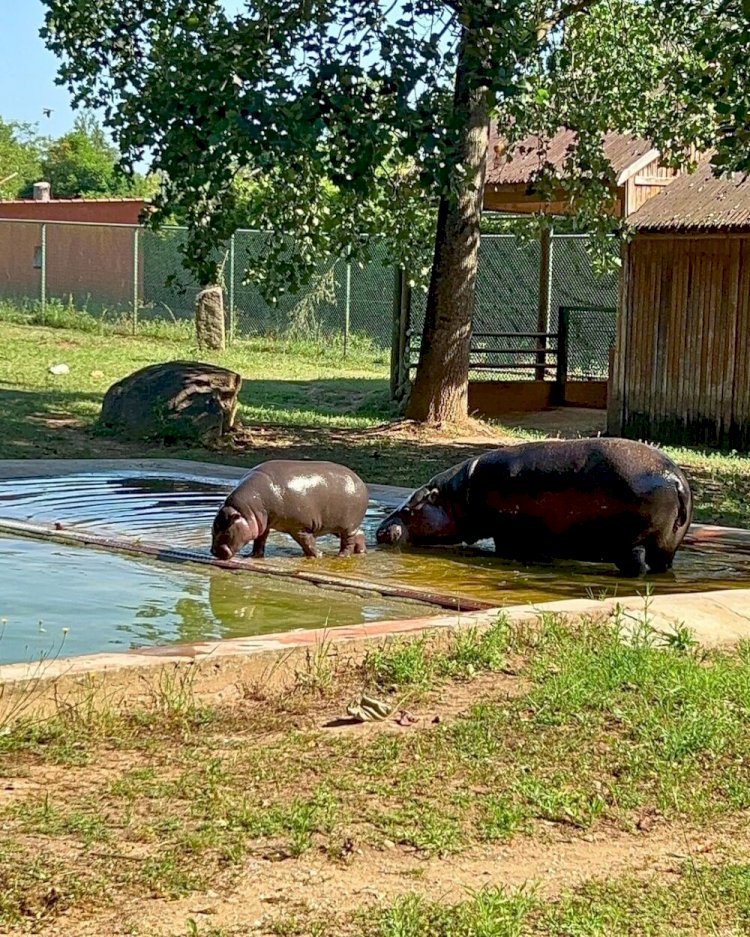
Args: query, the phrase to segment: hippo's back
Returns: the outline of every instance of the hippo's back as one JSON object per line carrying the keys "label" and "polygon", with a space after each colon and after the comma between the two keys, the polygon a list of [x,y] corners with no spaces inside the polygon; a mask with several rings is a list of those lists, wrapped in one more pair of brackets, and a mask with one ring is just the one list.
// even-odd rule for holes
{"label": "hippo's back", "polygon": [[288,460],[271,460],[255,466],[243,479],[230,497],[241,500],[245,498],[260,498],[273,523],[281,529],[301,527],[315,531],[334,531],[358,526],[367,508],[368,498],[367,487],[357,474],[345,466],[326,461]]}
{"label": "hippo's back", "polygon": [[638,495],[650,490],[659,478],[668,482],[681,473],[677,466],[660,451],[643,443],[624,439],[585,438],[570,440],[545,440],[506,446],[486,453],[477,460],[472,472],[472,486],[494,487],[501,481],[506,491],[521,490],[524,494],[576,491],[592,494],[596,491]]}
{"label": "hippo's back", "polygon": [[591,439],[538,441],[509,446],[488,452],[469,466],[470,478],[467,506],[468,523],[485,534],[503,533],[506,538],[529,539],[541,547],[546,544],[555,555],[585,558],[608,558],[611,551],[620,552],[624,543],[637,543],[649,538],[676,548],[690,523],[691,505],[689,487],[679,468],[657,449],[635,441],[597,438]]}

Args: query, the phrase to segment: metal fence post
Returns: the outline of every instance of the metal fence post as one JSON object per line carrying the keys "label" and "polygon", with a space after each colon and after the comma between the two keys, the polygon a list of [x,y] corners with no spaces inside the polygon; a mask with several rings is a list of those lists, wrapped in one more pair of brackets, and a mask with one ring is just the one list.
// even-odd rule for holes
{"label": "metal fence post", "polygon": [[47,286],[47,273],[46,268],[47,254],[47,227],[46,223],[41,223],[41,249],[40,290],[41,320],[44,325],[46,318]]}
{"label": "metal fence post", "polygon": [[235,331],[235,233],[230,236],[229,255],[229,274],[228,295],[229,313],[228,311],[229,323],[229,345],[233,343]]}
{"label": "metal fence post", "polygon": [[134,229],[133,244],[133,307],[132,330],[133,335],[137,335],[138,321],[139,289],[139,229],[136,225]]}
{"label": "metal fence post", "polygon": [[348,353],[348,349],[350,328],[351,300],[351,263],[347,261],[346,269],[345,292],[345,306],[343,352],[343,356],[346,357]]}
{"label": "metal fence post", "polygon": [[556,387],[557,405],[563,406],[565,401],[565,389],[568,373],[568,354],[570,319],[570,309],[560,306],[558,312],[557,359]]}
{"label": "metal fence post", "polygon": [[394,268],[394,283],[392,325],[392,332],[390,370],[390,390],[391,400],[397,398],[402,370],[400,358],[402,344],[401,339],[401,313],[404,272],[402,267],[398,266]]}

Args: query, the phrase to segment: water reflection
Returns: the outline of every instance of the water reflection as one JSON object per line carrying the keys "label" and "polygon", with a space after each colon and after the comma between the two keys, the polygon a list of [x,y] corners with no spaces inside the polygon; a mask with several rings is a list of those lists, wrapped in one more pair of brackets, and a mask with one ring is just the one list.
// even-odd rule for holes
{"label": "water reflection", "polygon": [[248,573],[236,574],[189,564],[168,564],[43,541],[16,539],[0,535],[0,619],[7,619],[0,635],[0,664],[21,661],[175,643],[187,643],[303,628],[335,627],[379,619],[412,617],[438,611],[422,605],[324,589]]}

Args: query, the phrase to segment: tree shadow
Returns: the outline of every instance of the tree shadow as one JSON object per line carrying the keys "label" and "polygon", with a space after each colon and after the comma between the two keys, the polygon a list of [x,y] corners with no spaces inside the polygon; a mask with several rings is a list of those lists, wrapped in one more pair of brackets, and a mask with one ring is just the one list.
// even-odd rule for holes
{"label": "tree shadow", "polygon": [[396,409],[390,400],[388,381],[376,378],[328,378],[315,380],[278,380],[272,379],[250,380],[244,379],[239,398],[241,404],[250,413],[261,412],[271,421],[283,422],[294,412],[308,412],[320,418],[335,418],[360,417],[386,420],[396,415]]}
{"label": "tree shadow", "polygon": [[2,442],[2,458],[9,459],[69,457],[96,455],[97,443],[88,428],[91,423],[89,413],[101,403],[100,394],[57,390],[37,391],[9,389],[6,382],[4,387],[0,388],[0,430]]}
{"label": "tree shadow", "polygon": [[177,458],[249,466],[273,458],[328,460],[348,465],[370,483],[414,487],[451,465],[499,445],[493,436],[468,442],[393,421],[398,415],[389,398],[387,381],[378,377],[308,380],[245,380],[241,392],[240,426],[235,434],[215,447],[119,440],[116,436],[96,430],[96,422],[102,397],[100,393],[63,390],[20,390],[5,383],[0,390],[0,430],[3,442],[2,457],[8,459],[59,458]]}

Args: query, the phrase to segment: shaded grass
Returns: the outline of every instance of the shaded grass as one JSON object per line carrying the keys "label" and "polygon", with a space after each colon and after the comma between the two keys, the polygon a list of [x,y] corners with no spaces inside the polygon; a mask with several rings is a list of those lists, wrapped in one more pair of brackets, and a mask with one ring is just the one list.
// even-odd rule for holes
{"label": "shaded grass", "polygon": [[[572,832],[615,827],[631,831],[641,816],[700,826],[741,816],[750,806],[750,647],[742,645],[733,653],[699,652],[690,642],[665,640],[642,621],[623,644],[617,622],[584,622],[572,628],[549,616],[537,628],[511,627],[502,619],[486,631],[392,643],[369,657],[359,674],[359,684],[398,699],[421,693],[428,708],[445,682],[509,668],[519,676],[515,694],[490,690],[454,718],[404,731],[334,734],[272,722],[274,730],[249,707],[207,711],[188,703],[189,690],[168,691],[173,704],[145,714],[58,716],[46,736],[19,726],[2,738],[7,758],[32,777],[36,765],[72,748],[65,735],[77,738],[72,767],[87,783],[18,800],[0,815],[9,839],[31,837],[57,843],[82,879],[106,880],[128,895],[182,895],[241,868],[247,854],[288,859],[319,850],[334,863],[344,861],[352,843],[375,847],[392,844],[426,855],[447,855],[473,846],[563,828]],[[89,776],[85,763],[106,764],[109,750],[132,751],[127,768]],[[351,684],[333,677],[329,694],[343,710]],[[7,885],[5,922],[12,920],[23,898]],[[104,850],[138,859],[113,864],[96,857]],[[10,876],[9,859],[0,873]]]}

